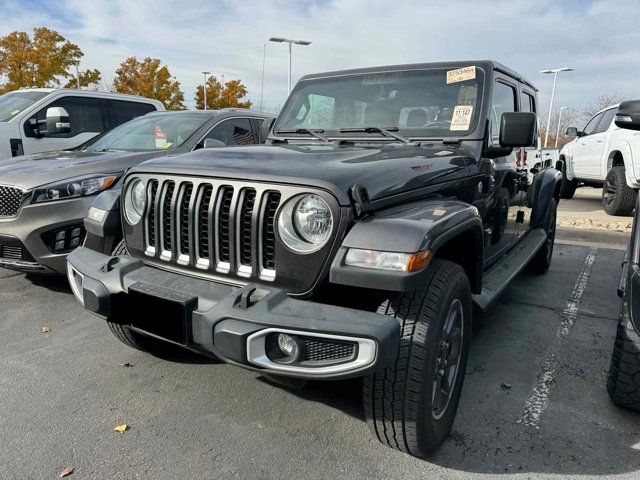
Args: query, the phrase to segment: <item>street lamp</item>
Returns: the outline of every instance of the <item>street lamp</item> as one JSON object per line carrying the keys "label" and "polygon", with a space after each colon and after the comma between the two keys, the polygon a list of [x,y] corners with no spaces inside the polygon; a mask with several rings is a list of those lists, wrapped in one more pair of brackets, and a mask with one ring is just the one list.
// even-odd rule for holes
{"label": "street lamp", "polygon": [[203,89],[203,100],[204,110],[207,110],[206,83],[207,85],[207,75],[211,73],[212,72],[207,71],[203,71],[204,80]]}
{"label": "street lamp", "polygon": [[265,43],[264,42],[263,49],[263,56],[262,69],[261,82],[260,103],[260,111],[262,114],[263,110],[263,104],[264,82],[265,66],[266,54],[266,48],[267,44]]}
{"label": "street lamp", "polygon": [[557,148],[558,144],[558,140],[562,115],[563,110],[567,110],[571,107],[561,107],[559,113],[557,128],[555,139],[554,149],[555,148]]}
{"label": "street lamp", "polygon": [[288,73],[288,93],[292,92],[291,91],[291,86],[292,64],[292,44],[303,45],[308,45],[312,42],[309,41],[288,39],[280,37],[270,37],[269,41],[280,43],[288,43],[289,60]]}
{"label": "street lamp", "polygon": [[541,70],[540,73],[547,74],[554,74],[554,77],[552,91],[549,109],[549,112],[545,137],[544,148],[546,148],[548,139],[549,129],[554,99],[556,84],[557,76],[559,72],[564,72],[573,71],[576,69],[569,67],[561,67],[561,68]]}

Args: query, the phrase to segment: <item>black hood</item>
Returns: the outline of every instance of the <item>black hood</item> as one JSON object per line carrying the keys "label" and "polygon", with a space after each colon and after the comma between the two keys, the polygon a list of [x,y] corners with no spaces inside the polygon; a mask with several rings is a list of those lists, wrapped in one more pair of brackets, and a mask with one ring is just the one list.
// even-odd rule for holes
{"label": "black hood", "polygon": [[348,190],[354,183],[365,187],[372,201],[393,195],[468,176],[474,156],[470,147],[433,144],[424,146],[374,145],[354,146],[286,144],[203,149],[172,158],[167,157],[146,162],[133,170],[143,172],[240,179],[259,182],[296,184],[322,188],[331,191],[343,205],[349,203]]}
{"label": "black hood", "polygon": [[135,165],[146,160],[163,156],[165,151],[131,152],[112,151],[106,152],[76,151],[64,151],[48,152],[22,156],[0,160],[0,184],[20,187],[26,190],[50,183],[75,177],[96,174],[122,172]]}

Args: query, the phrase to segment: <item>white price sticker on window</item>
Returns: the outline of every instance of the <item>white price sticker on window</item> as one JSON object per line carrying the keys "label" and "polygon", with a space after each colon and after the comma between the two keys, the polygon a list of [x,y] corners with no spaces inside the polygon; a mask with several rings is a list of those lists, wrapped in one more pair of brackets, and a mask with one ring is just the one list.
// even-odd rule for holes
{"label": "white price sticker on window", "polygon": [[448,84],[455,83],[476,78],[476,66],[470,66],[448,71],[446,73],[446,83]]}
{"label": "white price sticker on window", "polygon": [[473,106],[467,105],[457,105],[454,109],[452,117],[450,128],[451,131],[459,131],[468,130],[471,122],[473,110]]}

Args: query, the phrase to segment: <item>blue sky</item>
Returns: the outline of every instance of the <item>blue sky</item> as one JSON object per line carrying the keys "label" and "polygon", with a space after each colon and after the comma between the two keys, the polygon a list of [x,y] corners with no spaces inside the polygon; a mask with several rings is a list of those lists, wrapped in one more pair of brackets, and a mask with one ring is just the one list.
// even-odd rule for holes
{"label": "blue sky", "polygon": [[[259,102],[263,45],[270,36],[286,36],[313,41],[308,47],[294,47],[293,68],[294,80],[307,73],[355,67],[459,59],[494,59],[519,71],[540,89],[541,107],[546,108],[551,88],[551,76],[538,74],[540,69],[564,66],[576,67],[576,72],[560,74],[556,104],[580,108],[600,94],[622,94],[640,98],[640,34],[636,24],[640,18],[640,2],[619,0],[564,1],[536,0],[487,1],[423,0],[333,0],[311,1],[267,0],[176,2],[161,0],[90,0],[48,1],[0,0],[0,34],[42,26],[53,28],[81,47],[86,52],[80,68],[99,68],[108,82],[121,60],[128,56],[153,56],[161,59],[181,83],[188,105],[192,105],[196,85],[201,82],[203,69],[225,75],[225,79],[240,78],[248,86],[251,100]],[[280,106],[286,97],[287,53],[285,44],[268,43],[266,56],[264,104],[272,108]]]}

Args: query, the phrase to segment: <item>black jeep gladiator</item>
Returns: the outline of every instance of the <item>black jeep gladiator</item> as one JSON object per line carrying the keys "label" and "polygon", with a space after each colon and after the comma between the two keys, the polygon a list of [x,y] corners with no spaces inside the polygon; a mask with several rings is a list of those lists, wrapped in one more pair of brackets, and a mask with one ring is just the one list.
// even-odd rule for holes
{"label": "black jeep gladiator", "polygon": [[[269,132],[268,145],[204,150],[141,164],[126,173],[120,199],[109,191],[97,198],[93,208],[104,211],[86,220],[87,244],[68,257],[68,274],[74,293],[87,310],[105,319],[116,338],[137,349],[158,353],[176,344],[292,384],[300,381],[363,377],[364,408],[373,433],[386,445],[423,458],[444,441],[452,426],[462,389],[474,313],[487,308],[525,266],[540,274],[548,269],[552,257],[561,174],[553,168],[526,167],[526,154],[537,144],[536,89],[517,73],[491,60],[392,66],[308,75],[299,81]],[[114,233],[120,224],[126,248],[111,257],[87,247]]]}

